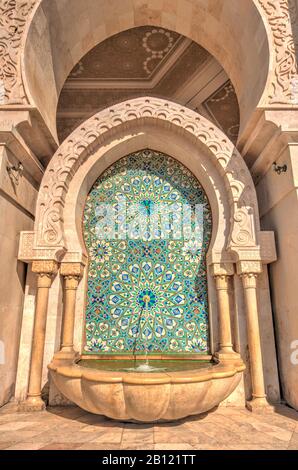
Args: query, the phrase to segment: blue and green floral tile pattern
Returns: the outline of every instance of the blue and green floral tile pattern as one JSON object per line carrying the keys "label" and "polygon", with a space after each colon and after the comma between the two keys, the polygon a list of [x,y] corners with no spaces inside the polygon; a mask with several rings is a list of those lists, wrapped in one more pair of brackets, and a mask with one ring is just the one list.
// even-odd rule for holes
{"label": "blue and green floral tile pattern", "polygon": [[[144,150],[120,159],[101,176],[96,181],[87,198],[83,222],[85,242],[89,253],[88,287],[86,317],[86,333],[85,352],[92,354],[107,353],[111,354],[144,353],[209,353],[208,309],[206,263],[206,254],[211,236],[212,221],[209,203],[203,190],[196,178],[179,162],[168,156],[152,150]],[[197,203],[203,205],[203,241],[199,250],[192,239],[175,239],[169,235],[166,239],[156,233],[154,237],[145,233],[142,239],[122,238],[99,239],[97,229],[99,204],[106,203],[115,208],[125,195],[128,206],[139,203],[145,216],[153,212],[159,203],[166,204],[189,204],[193,209]]]}

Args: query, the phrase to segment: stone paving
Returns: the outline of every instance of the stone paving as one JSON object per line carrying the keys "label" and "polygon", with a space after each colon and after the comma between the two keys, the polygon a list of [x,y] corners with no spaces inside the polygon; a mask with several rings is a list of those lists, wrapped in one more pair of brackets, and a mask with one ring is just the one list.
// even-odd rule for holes
{"label": "stone paving", "polygon": [[16,412],[15,407],[10,404],[0,409],[0,450],[47,450],[51,449],[72,450],[78,449],[109,450],[119,449],[168,450],[202,450],[279,449],[298,450],[298,412],[284,406],[276,407],[274,413],[260,415],[251,413],[243,408],[221,407],[207,414],[189,418],[176,422],[161,424],[136,424],[117,422],[103,417],[90,414],[76,407],[60,408],[62,407],[48,408],[45,412],[31,413],[24,413]]}

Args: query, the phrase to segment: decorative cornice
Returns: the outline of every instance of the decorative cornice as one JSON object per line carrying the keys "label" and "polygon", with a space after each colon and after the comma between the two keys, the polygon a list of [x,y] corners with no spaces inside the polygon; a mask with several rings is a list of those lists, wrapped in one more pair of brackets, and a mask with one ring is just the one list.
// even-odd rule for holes
{"label": "decorative cornice", "polygon": [[274,70],[267,98],[268,104],[275,105],[298,105],[298,72],[297,59],[298,37],[298,9],[296,0],[257,0],[264,12],[271,30],[275,50],[274,65]]}
{"label": "decorative cornice", "polygon": [[27,103],[22,82],[20,67],[20,56],[22,39],[28,18],[34,6],[38,0],[1,0],[0,3],[0,100],[0,105],[10,103],[10,104]]}

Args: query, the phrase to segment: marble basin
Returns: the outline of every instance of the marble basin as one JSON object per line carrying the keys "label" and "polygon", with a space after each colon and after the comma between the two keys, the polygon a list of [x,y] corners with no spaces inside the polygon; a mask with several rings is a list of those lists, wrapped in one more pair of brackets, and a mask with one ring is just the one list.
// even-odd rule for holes
{"label": "marble basin", "polygon": [[50,373],[54,383],[59,391],[67,398],[82,408],[89,412],[106,416],[117,420],[147,422],[175,420],[191,415],[199,414],[210,410],[219,404],[233,392],[239,383],[241,374],[245,367],[242,360],[210,363],[205,367],[197,369],[183,371],[146,373],[103,370],[99,370],[74,363],[69,365],[60,366],[53,363],[49,364]]}

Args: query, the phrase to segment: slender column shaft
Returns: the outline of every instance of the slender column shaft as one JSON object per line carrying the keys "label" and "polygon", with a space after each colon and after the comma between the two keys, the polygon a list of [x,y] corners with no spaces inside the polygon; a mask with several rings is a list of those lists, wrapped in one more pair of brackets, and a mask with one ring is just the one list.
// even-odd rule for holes
{"label": "slender column shaft", "polygon": [[252,383],[252,393],[253,399],[265,399],[266,396],[265,389],[262,358],[261,346],[258,315],[257,296],[257,274],[253,273],[241,274],[244,290],[246,308],[247,326],[248,342],[250,358],[251,377]]}
{"label": "slender column shaft", "polygon": [[36,296],[34,320],[32,344],[27,398],[24,402],[20,404],[20,409],[27,411],[38,411],[45,408],[45,404],[41,397],[42,376],[45,342],[49,290],[51,286],[53,277],[57,271],[57,264],[55,261],[43,260],[39,261],[34,261],[32,265],[32,271],[37,274],[37,291]]}
{"label": "slender column shaft", "polygon": [[28,391],[28,398],[33,397],[37,397],[37,402],[41,395],[42,372],[44,352],[46,328],[47,311],[49,291],[52,280],[50,274],[38,273],[37,288],[37,292],[34,324],[32,349],[31,362]]}
{"label": "slender column shaft", "polygon": [[74,325],[75,319],[76,292],[78,286],[79,280],[79,276],[73,276],[69,275],[64,277],[64,305],[63,318],[62,341],[62,346],[61,350],[65,352],[73,352]]}
{"label": "slender column shaft", "polygon": [[78,356],[78,354],[74,349],[74,332],[75,318],[76,296],[78,285],[83,274],[83,266],[81,263],[71,262],[61,263],[60,272],[64,280],[63,287],[64,292],[63,309],[62,335],[61,346],[60,350],[54,354],[53,361],[51,362],[61,365],[69,364],[74,362]]}
{"label": "slender column shaft", "polygon": [[219,326],[220,345],[220,349],[219,353],[234,353],[233,349],[231,333],[231,326],[230,309],[228,287],[228,275],[216,275],[215,277],[217,294],[218,304]]}

